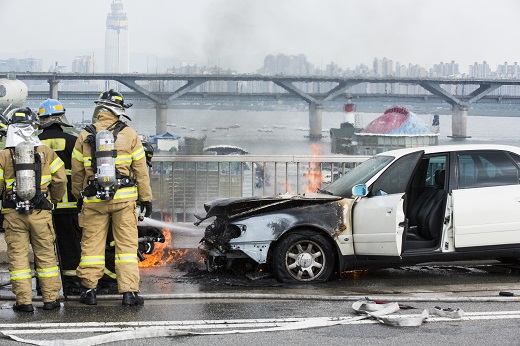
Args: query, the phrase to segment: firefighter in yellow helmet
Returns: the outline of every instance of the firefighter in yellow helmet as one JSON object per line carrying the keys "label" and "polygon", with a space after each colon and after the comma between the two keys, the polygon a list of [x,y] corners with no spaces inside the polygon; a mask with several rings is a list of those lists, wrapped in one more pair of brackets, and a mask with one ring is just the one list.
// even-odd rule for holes
{"label": "firefighter in yellow helmet", "polygon": [[6,148],[0,152],[0,190],[2,197],[5,233],[12,291],[16,296],[16,302],[12,309],[16,311],[30,312],[34,311],[32,304],[32,275],[29,262],[29,244],[31,244],[35,258],[36,272],[40,285],[44,304],[42,309],[49,310],[60,308],[59,293],[61,285],[54,244],[55,236],[52,221],[53,203],[57,203],[63,196],[66,188],[67,180],[63,162],[52,149],[42,144],[37,136],[38,122],[38,115],[29,108],[17,108],[12,111],[7,130]]}
{"label": "firefighter in yellow helmet", "polygon": [[147,217],[152,213],[152,196],[145,154],[141,141],[136,131],[120,120],[120,116],[128,117],[123,113],[130,105],[125,104],[121,93],[111,90],[102,93],[96,103],[93,116],[98,121],[81,131],[75,145],[72,156],[72,192],[76,198],[82,198],[83,204],[79,217],[79,223],[83,230],[81,249],[81,257],[77,272],[83,287],[80,302],[89,305],[97,305],[96,289],[99,279],[103,276],[105,264],[105,247],[109,221],[113,221],[113,232],[115,243],[115,269],[117,276],[118,291],[123,294],[122,305],[140,305],[144,303],[143,298],[139,296],[138,241],[136,202],[140,201],[140,207]]}

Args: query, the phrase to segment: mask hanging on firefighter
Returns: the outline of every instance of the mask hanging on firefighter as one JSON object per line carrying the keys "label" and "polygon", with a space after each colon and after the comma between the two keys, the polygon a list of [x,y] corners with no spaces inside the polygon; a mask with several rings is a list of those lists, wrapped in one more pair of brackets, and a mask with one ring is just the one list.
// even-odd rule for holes
{"label": "mask hanging on firefighter", "polygon": [[37,146],[42,145],[40,141],[37,134],[37,130],[30,124],[18,123],[10,124],[7,129],[6,143],[5,147],[15,147],[22,142],[26,141],[31,143],[33,146]]}

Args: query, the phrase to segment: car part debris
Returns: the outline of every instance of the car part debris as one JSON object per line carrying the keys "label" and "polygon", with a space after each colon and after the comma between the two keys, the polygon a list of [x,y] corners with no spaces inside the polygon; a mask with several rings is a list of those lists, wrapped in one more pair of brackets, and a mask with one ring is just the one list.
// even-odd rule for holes
{"label": "car part debris", "polygon": [[357,301],[352,304],[352,308],[359,314],[365,314],[375,319],[384,324],[401,327],[416,326],[420,326],[429,316],[428,312],[425,308],[421,315],[407,315],[409,316],[397,315],[390,316],[388,315],[400,310],[398,302],[386,303],[379,303],[369,300],[360,300],[362,301]]}
{"label": "car part debris", "polygon": [[499,292],[499,296],[515,296],[515,294],[513,292],[501,291]]}
{"label": "car part debris", "polygon": [[[403,310],[411,309],[415,309],[415,307],[409,305],[398,303],[400,309]],[[369,300],[370,300],[378,304],[387,304],[388,302],[381,300],[374,299],[370,299],[367,297],[364,299]]]}
{"label": "car part debris", "polygon": [[441,316],[439,317],[456,318],[460,318],[464,316],[464,311],[458,308],[454,309],[450,308],[444,308],[444,309],[438,306],[433,307],[435,308],[428,310],[431,315]]}
{"label": "car part debris", "polygon": [[411,327],[420,326],[429,316],[428,310],[424,309],[420,316],[413,315],[411,316],[400,315],[392,316],[376,316],[376,319],[381,323],[393,326],[404,327]]}
{"label": "car part debris", "polygon": [[393,313],[399,310],[398,303],[394,303],[378,304],[373,301],[369,300],[362,300],[353,302],[352,307],[357,314],[365,314],[371,316],[376,316],[388,314]]}

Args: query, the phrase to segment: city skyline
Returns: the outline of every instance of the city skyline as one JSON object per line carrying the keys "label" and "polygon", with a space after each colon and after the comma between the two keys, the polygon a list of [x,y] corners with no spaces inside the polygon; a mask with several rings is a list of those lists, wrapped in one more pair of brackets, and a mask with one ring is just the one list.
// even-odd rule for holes
{"label": "city skyline", "polygon": [[[514,0],[498,0],[492,3],[480,0],[470,2],[441,0],[428,0],[419,2],[412,0],[374,0],[369,2],[361,0],[326,0],[320,3],[310,0],[259,1],[245,0],[201,0],[193,3],[182,1],[155,1],[151,4],[135,0],[123,0],[124,9],[131,23],[129,28],[131,53],[130,70],[156,70],[179,66],[183,62],[233,69],[240,73],[255,72],[268,54],[305,55],[320,70],[332,61],[343,69],[363,64],[370,66],[374,57],[385,57],[401,65],[416,64],[429,68],[438,63],[456,61],[463,73],[468,73],[470,64],[486,62],[495,70],[500,63],[517,61],[520,56],[520,49],[514,44],[520,24],[514,15],[520,11],[520,3]],[[20,26],[17,16],[4,16],[0,24],[2,32],[13,32],[16,27],[16,35],[4,35],[0,59],[44,56],[44,66],[67,65],[78,55],[93,55],[98,65],[102,65],[103,49],[107,14],[110,10],[111,0],[78,1],[53,0],[53,6],[34,0],[11,1],[0,0],[1,13],[24,13],[24,22],[35,24]]]}

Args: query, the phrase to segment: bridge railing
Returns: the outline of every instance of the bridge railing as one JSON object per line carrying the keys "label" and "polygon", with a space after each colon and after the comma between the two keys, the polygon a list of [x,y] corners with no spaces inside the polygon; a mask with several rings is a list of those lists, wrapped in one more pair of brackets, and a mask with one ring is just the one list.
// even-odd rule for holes
{"label": "bridge railing", "polygon": [[166,213],[172,221],[181,222],[195,221],[194,214],[206,215],[203,206],[205,202],[220,198],[274,195],[286,193],[299,194],[324,186],[340,177],[353,167],[366,160],[369,156],[295,156],[287,155],[271,156],[249,155],[177,155],[173,156],[157,154],[153,156],[153,168],[149,171],[154,199],[153,203],[154,211],[161,213],[161,220]]}

